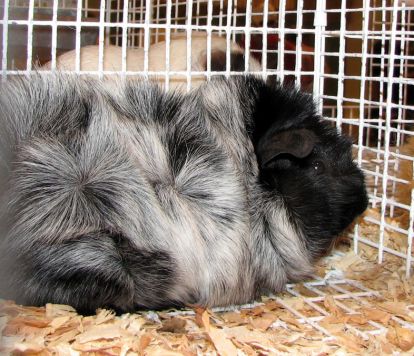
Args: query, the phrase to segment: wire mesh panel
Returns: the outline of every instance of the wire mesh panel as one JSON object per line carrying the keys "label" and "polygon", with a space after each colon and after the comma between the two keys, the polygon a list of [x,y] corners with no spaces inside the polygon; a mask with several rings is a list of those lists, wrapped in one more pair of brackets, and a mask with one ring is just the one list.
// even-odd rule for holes
{"label": "wire mesh panel", "polygon": [[[101,0],[4,0],[1,9],[1,58],[3,78],[35,69],[62,69],[98,75],[118,73],[124,75],[139,74],[159,80],[168,88],[178,83],[187,89],[215,75],[231,75],[252,72],[265,78],[272,77],[314,93],[326,118],[353,139],[356,159],[365,172],[370,193],[371,208],[364,220],[377,229],[369,236],[357,225],[353,231],[354,249],[358,252],[362,245],[372,246],[380,263],[390,254],[405,260],[407,275],[412,267],[413,254],[412,250],[414,210],[412,202],[414,141],[412,137],[414,118],[414,71],[414,6],[412,1],[369,0],[341,1],[264,0],[260,1],[232,0]],[[218,69],[212,58],[217,47],[226,53],[224,67]],[[238,51],[244,52],[243,65],[234,69],[231,54]],[[92,53],[87,65],[83,51],[87,45]],[[59,56],[65,53],[67,57],[65,66]]]}
{"label": "wire mesh panel", "polygon": [[[317,339],[322,343],[338,343],[338,337],[354,352],[367,352],[367,344],[382,335],[381,344],[406,342],[397,335],[400,329],[409,330],[409,348],[414,347],[414,322],[412,289],[400,274],[413,275],[414,194],[414,0],[402,0],[150,0],[4,0],[0,7],[1,67],[3,81],[12,75],[28,74],[34,70],[60,70],[99,76],[119,75],[124,78],[137,75],[160,82],[166,89],[177,87],[188,90],[217,75],[230,76],[251,73],[270,80],[275,79],[313,93],[325,118],[353,140],[354,157],[365,173],[370,200],[369,209],[361,219],[345,233],[345,239],[364,259],[349,253],[339,252],[320,262],[322,271],[304,284],[287,284],[286,293],[276,296],[268,296],[254,304],[213,310],[215,321],[225,320],[226,312],[236,311],[239,317],[244,310],[262,307],[270,319],[265,329],[268,334],[285,329],[288,336],[284,346],[293,344],[301,337],[307,340]],[[372,261],[382,263],[390,260],[394,263],[383,278],[372,266]],[[192,310],[160,312],[162,320],[194,314]],[[265,349],[254,340],[248,346],[256,347],[260,354],[275,354],[277,349]],[[72,325],[72,339],[84,328],[77,317]],[[246,320],[256,329],[256,315],[247,313]],[[229,333],[227,338],[242,343],[238,335]],[[281,334],[275,334],[274,345],[280,345]],[[232,330],[229,324],[223,324],[223,334]],[[5,329],[13,336],[23,329]],[[328,259],[336,259],[338,265],[326,264]],[[31,329],[35,325],[31,316],[28,323]],[[0,314],[0,335],[4,329]],[[157,313],[147,313],[160,321]],[[358,337],[349,339],[343,338],[348,334]],[[348,269],[352,271],[351,276],[343,272]],[[197,332],[191,342],[202,334]],[[48,320],[38,324],[48,326]],[[151,336],[156,335],[151,325]],[[119,319],[125,321],[130,315]],[[136,331],[143,332],[140,325]]]}
{"label": "wire mesh panel", "polygon": [[[335,54],[335,50],[324,53],[327,62],[338,56],[340,71],[333,74],[324,74],[325,89],[322,96],[324,104],[333,104],[336,100],[336,111],[332,117],[335,122],[353,137],[356,143],[358,161],[364,168],[371,191],[371,200],[374,210],[365,218],[371,223],[379,227],[379,233],[375,239],[368,239],[355,231],[355,250],[358,251],[360,241],[377,248],[379,263],[385,258],[384,253],[390,253],[406,259],[408,274],[410,269],[412,257],[412,231],[410,219],[412,170],[412,159],[409,154],[413,112],[412,102],[413,76],[409,69],[413,64],[412,48],[413,30],[409,19],[412,15],[412,10],[403,3],[380,1],[370,3],[366,1],[354,9],[345,9],[343,3],[340,11],[332,8],[332,14],[346,12],[348,22],[340,31],[339,41],[344,41],[343,50]],[[336,91],[329,92],[329,86],[334,89],[338,83]],[[327,37],[331,37],[332,33],[327,33]]]}

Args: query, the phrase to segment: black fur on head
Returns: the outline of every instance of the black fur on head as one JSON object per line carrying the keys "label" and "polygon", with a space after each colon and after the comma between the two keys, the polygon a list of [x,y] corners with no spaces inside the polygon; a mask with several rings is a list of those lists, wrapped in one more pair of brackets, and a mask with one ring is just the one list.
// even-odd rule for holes
{"label": "black fur on head", "polygon": [[331,245],[335,237],[340,233],[360,214],[366,209],[368,201],[363,174],[353,161],[351,140],[340,134],[317,114],[316,106],[312,97],[293,88],[283,87],[279,84],[266,85],[262,82],[257,87],[253,123],[251,133],[259,165],[261,184],[271,191],[275,191],[283,197],[291,216],[292,222],[303,232],[308,250],[314,258],[322,256]]}

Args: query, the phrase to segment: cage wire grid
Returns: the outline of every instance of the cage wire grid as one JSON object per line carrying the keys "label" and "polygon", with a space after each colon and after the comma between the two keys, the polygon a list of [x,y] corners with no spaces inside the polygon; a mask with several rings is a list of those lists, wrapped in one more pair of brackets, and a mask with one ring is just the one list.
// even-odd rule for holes
{"label": "cage wire grid", "polygon": [[[304,283],[304,287],[317,296],[303,298],[304,303],[310,307],[313,311],[314,316],[306,316],[297,310],[283,299],[275,295],[268,296],[276,301],[293,315],[296,317],[299,323],[306,324],[320,332],[324,335],[324,340],[328,341],[336,338],[331,332],[318,323],[331,313],[317,303],[323,302],[328,295],[335,300],[336,305],[349,315],[360,315],[360,312],[356,311],[352,308],[343,303],[343,301],[350,300],[356,301],[360,305],[371,305],[365,298],[378,297],[380,293],[367,288],[357,281],[340,278],[335,278],[331,280],[328,278],[322,279],[314,275],[314,281],[310,282]],[[344,327],[360,337],[364,340],[368,340],[370,335],[378,335],[386,332],[386,328],[382,325],[374,321],[368,321],[370,328],[360,329],[350,324],[345,323]],[[234,307],[214,308],[211,310],[216,313],[225,312],[236,310],[250,309],[256,307],[264,305],[264,303],[258,302]],[[301,293],[295,290],[295,284],[288,284],[286,287],[287,294],[293,297],[302,297]],[[414,330],[414,325],[394,316],[392,318],[403,327]],[[193,315],[195,311],[176,311],[167,313],[171,316],[187,314]],[[283,321],[276,321],[272,327],[283,326]],[[332,288],[332,292],[325,293],[322,288]],[[352,286],[354,290],[352,291],[347,290],[344,286]]]}
{"label": "cage wire grid", "polygon": [[[405,267],[405,273],[408,278],[413,271],[414,199],[413,184],[414,150],[406,149],[413,135],[414,113],[414,2],[407,0],[308,1],[273,0],[254,1],[232,0],[130,0],[126,1],[108,0],[4,0],[1,10],[1,71],[3,80],[12,75],[28,74],[40,65],[50,61],[50,69],[56,69],[59,54],[75,49],[75,73],[102,76],[114,74],[123,76],[142,75],[148,78],[161,78],[167,90],[174,75],[184,78],[187,90],[191,89],[193,78],[202,75],[206,80],[224,73],[211,70],[211,57],[212,39],[216,36],[225,38],[227,63],[224,75],[229,76],[241,73],[230,70],[231,43],[238,43],[245,51],[245,73],[250,73],[249,62],[251,56],[261,63],[262,70],[253,73],[265,78],[276,76],[279,80],[292,83],[314,94],[318,99],[319,108],[327,120],[353,138],[355,158],[366,174],[370,201],[369,214],[349,233],[352,238],[354,252],[359,253],[367,246],[373,249],[378,263],[383,263],[390,255],[398,258]],[[340,277],[323,279],[315,276],[314,280],[303,285],[317,296],[303,299],[316,313],[312,316],[305,316],[274,295],[274,299],[283,305],[302,323],[308,324],[329,338],[334,336],[318,323],[329,313],[318,305],[328,294],[333,296],[338,306],[351,315],[359,313],[342,302],[352,300],[361,305],[368,303],[367,298],[378,296],[378,292],[367,288],[359,282]],[[207,67],[205,71],[194,71],[191,67],[192,42],[195,30],[206,34]],[[171,70],[170,43],[177,34],[186,37],[186,70]],[[82,70],[80,48],[90,44],[99,45],[99,52],[96,70]],[[165,66],[163,70],[150,70],[149,55],[152,44],[166,41]],[[120,71],[109,70],[104,67],[104,48],[108,45],[121,46]],[[142,70],[129,70],[127,60],[129,48],[142,48],[144,52]],[[364,338],[384,332],[384,326],[370,320],[370,330],[363,330],[347,325],[356,334]],[[414,330],[414,325],[399,318],[393,317],[401,326]],[[374,226],[376,231],[368,238],[363,224]],[[287,292],[294,297],[299,295],[294,285],[287,285]],[[324,292],[323,287],[331,287],[331,293]],[[389,243],[395,235],[398,243]],[[351,292],[346,286],[355,288]]]}

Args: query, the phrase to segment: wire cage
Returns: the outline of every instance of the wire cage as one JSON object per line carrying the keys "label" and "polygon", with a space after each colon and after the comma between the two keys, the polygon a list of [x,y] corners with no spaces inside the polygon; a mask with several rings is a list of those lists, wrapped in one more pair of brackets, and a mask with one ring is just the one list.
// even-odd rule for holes
{"label": "wire cage", "polygon": [[[3,80],[12,75],[26,74],[37,68],[56,69],[59,65],[59,56],[73,50],[73,65],[65,69],[80,73],[101,76],[115,73],[122,76],[139,75],[157,78],[167,89],[178,76],[188,91],[198,77],[208,81],[213,75],[224,75],[211,66],[211,48],[219,38],[227,53],[226,76],[236,75],[229,62],[231,48],[236,45],[245,52],[244,73],[253,72],[266,78],[273,77],[311,92],[318,98],[319,108],[326,119],[353,139],[355,159],[366,174],[370,201],[368,212],[348,233],[351,238],[353,251],[367,259],[382,263],[390,259],[403,268],[407,278],[413,273],[414,197],[413,189],[414,130],[414,2],[409,0],[260,0],[44,0],[5,0],[0,8],[1,62]],[[334,280],[316,277],[299,291],[289,284],[287,291],[293,297],[305,296],[305,304],[316,313],[308,316],[280,298],[275,297],[301,323],[308,324],[330,339],[334,335],[319,322],[334,312],[317,304],[332,294],[339,308],[352,316],[359,311],[345,302],[351,300],[361,305],[367,304],[366,298],[378,296],[379,292],[356,281],[336,276]],[[371,319],[365,329],[347,324],[353,333],[365,339],[386,332],[387,327]],[[199,37],[207,59],[206,68],[192,68],[192,45]],[[93,67],[85,66],[80,54],[81,47],[95,45],[98,49]],[[179,37],[185,44],[181,59],[183,66],[176,69],[172,57],[174,42]],[[116,46],[119,50],[111,60],[118,62],[116,67],[108,66],[105,60],[107,46]],[[399,327],[414,330],[414,320],[392,316]],[[157,44],[164,44],[162,57],[155,67],[153,55]],[[260,63],[260,68],[251,68],[251,57]]]}

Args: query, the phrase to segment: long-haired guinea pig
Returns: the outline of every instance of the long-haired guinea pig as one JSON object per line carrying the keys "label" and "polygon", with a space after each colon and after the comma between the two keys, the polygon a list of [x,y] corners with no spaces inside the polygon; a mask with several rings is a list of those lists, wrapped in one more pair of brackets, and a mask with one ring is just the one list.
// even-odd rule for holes
{"label": "long-haired guinea pig", "polygon": [[70,304],[82,312],[90,312],[99,307],[109,307],[121,312],[144,308],[158,308],[183,305],[222,306],[247,302],[264,293],[281,291],[287,281],[298,281],[310,275],[313,262],[327,251],[333,240],[368,206],[363,174],[351,159],[351,142],[319,117],[311,96],[290,88],[268,84],[254,77],[217,78],[189,93],[165,92],[156,85],[143,81],[125,81],[114,87],[96,79],[71,75],[42,73],[26,78],[11,78],[3,84],[0,94],[1,115],[0,148],[3,169],[1,205],[2,295],[26,304],[41,305],[48,302]]}
{"label": "long-haired guinea pig", "polygon": [[[169,70],[175,72],[187,72],[187,40],[186,33],[178,33],[171,36]],[[207,71],[207,43],[208,39],[206,33],[193,31],[191,35],[191,64],[190,71],[201,72]],[[160,72],[154,79],[162,84],[166,81],[163,72],[167,71],[166,60],[166,42],[163,41],[150,46],[148,52],[148,70],[152,72]],[[227,38],[211,35],[211,48],[210,67],[211,71],[225,71],[227,67],[227,42]],[[85,71],[99,71],[99,46],[92,45],[80,48],[80,70]],[[122,68],[122,47],[114,46],[103,46],[103,70],[120,72]],[[143,48],[128,48],[126,54],[126,71],[137,72],[144,71],[144,60],[145,56]],[[230,71],[245,71],[245,60],[244,51],[237,43],[230,42]],[[56,68],[62,70],[75,70],[76,50],[65,53],[58,57],[56,63]],[[170,74],[169,83],[170,88],[186,89],[187,78],[185,74]],[[193,74],[191,78],[191,87],[197,87],[206,81],[206,76],[202,74]],[[254,57],[250,56],[247,69],[251,72],[261,71],[261,65]],[[48,62],[42,69],[51,69],[51,62]]]}

